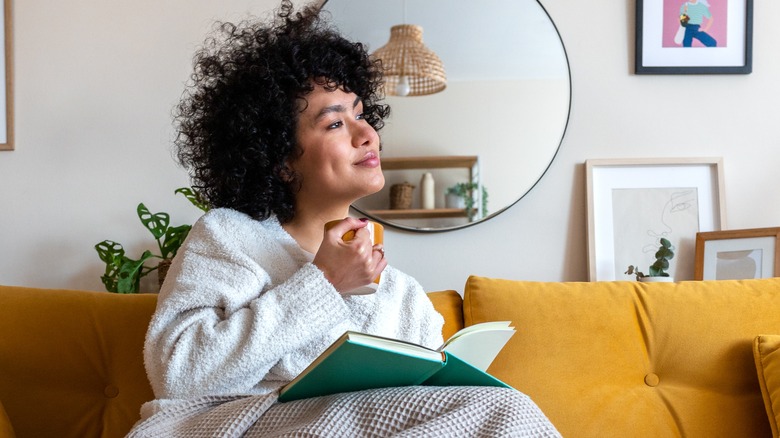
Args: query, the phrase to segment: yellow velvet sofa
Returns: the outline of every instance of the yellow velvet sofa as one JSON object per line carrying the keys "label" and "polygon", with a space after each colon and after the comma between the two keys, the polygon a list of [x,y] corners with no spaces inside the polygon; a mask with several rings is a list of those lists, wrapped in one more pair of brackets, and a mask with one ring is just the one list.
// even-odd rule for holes
{"label": "yellow velvet sofa", "polygon": [[[491,320],[512,320],[518,331],[488,371],[533,398],[565,437],[777,437],[777,415],[780,405],[780,279],[667,283],[610,282],[588,283],[540,283],[470,277],[462,298],[452,291],[430,293],[431,300],[446,319],[445,337],[463,326]],[[140,405],[153,397],[143,369],[141,350],[145,331],[156,302],[155,294],[121,295],[99,292],[0,287],[0,437],[122,437],[138,418]]]}

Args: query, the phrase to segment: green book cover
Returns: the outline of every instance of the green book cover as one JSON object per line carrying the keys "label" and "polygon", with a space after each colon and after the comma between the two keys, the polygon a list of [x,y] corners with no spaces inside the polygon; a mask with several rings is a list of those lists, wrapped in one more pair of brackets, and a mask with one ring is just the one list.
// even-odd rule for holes
{"label": "green book cover", "polygon": [[460,359],[451,353],[445,352],[446,358],[445,366],[422,383],[427,386],[493,386],[511,388],[509,385],[483,371]]}
{"label": "green book cover", "polygon": [[338,393],[378,388],[417,385],[443,386],[460,385],[473,386],[508,386],[485,372],[459,359],[451,353],[433,350],[414,344],[392,339],[352,332],[346,332],[303,372],[281,390],[279,401],[283,402]]}

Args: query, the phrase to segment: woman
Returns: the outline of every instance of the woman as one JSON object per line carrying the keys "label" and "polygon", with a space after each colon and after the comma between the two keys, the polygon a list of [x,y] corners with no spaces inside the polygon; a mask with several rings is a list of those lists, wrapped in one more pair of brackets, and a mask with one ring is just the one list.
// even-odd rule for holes
{"label": "woman", "polygon": [[[714,18],[710,10],[710,6],[707,0],[687,0],[680,8],[680,17],[687,17],[684,35],[682,42],[683,47],[692,47],[693,39],[697,39],[706,47],[717,47],[717,41],[708,32],[714,23]],[[707,19],[705,26],[705,18]]]}
{"label": "woman", "polygon": [[[444,414],[475,417],[473,431],[495,429],[498,411],[515,421],[498,421],[510,434],[531,423],[534,429],[555,432],[535,405],[514,390],[493,388],[393,388],[337,395],[286,403],[275,403],[280,388],[294,378],[347,329],[406,340],[434,348],[441,344],[442,320],[416,280],[386,265],[383,246],[371,244],[365,221],[346,217],[351,203],[382,188],[384,181],[379,158],[380,142],[377,133],[389,111],[379,100],[380,73],[361,45],[348,42],[319,18],[313,7],[294,15],[290,1],[284,0],[275,24],[221,25],[221,38],[213,37],[197,55],[192,84],[179,107],[177,143],[180,161],[191,169],[196,187],[212,208],[194,226],[169,271],[148,331],[144,354],[146,369],[157,399],[142,407],[142,419],[129,436],[264,436],[270,434],[362,435],[368,432],[386,434],[422,427],[429,433],[448,434],[463,427]],[[353,296],[353,291],[382,274],[381,283],[374,294]],[[482,392],[501,402],[494,410],[484,411]],[[349,230],[357,230],[353,240],[344,241],[341,236]],[[366,408],[368,400],[380,400],[382,408]],[[340,223],[326,231],[324,223],[340,219]],[[418,400],[419,409],[409,409],[410,400]]]}

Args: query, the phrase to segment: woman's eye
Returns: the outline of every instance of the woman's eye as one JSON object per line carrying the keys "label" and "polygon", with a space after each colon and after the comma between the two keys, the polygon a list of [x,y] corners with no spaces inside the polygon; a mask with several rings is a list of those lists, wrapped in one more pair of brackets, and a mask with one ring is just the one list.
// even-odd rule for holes
{"label": "woman's eye", "polygon": [[364,120],[365,118],[364,114],[363,113],[359,114],[356,118],[356,120]]}
{"label": "woman's eye", "polygon": [[328,126],[328,129],[336,129],[342,126],[343,124],[343,122],[342,121],[338,121],[334,123],[333,123]]}

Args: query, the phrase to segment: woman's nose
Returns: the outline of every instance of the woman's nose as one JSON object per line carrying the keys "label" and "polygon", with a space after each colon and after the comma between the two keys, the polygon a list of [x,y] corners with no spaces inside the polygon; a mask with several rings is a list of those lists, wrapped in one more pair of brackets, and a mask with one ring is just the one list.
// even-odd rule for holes
{"label": "woman's nose", "polygon": [[353,146],[357,148],[358,147],[371,145],[378,140],[378,135],[372,126],[362,120],[358,121],[353,131]]}

